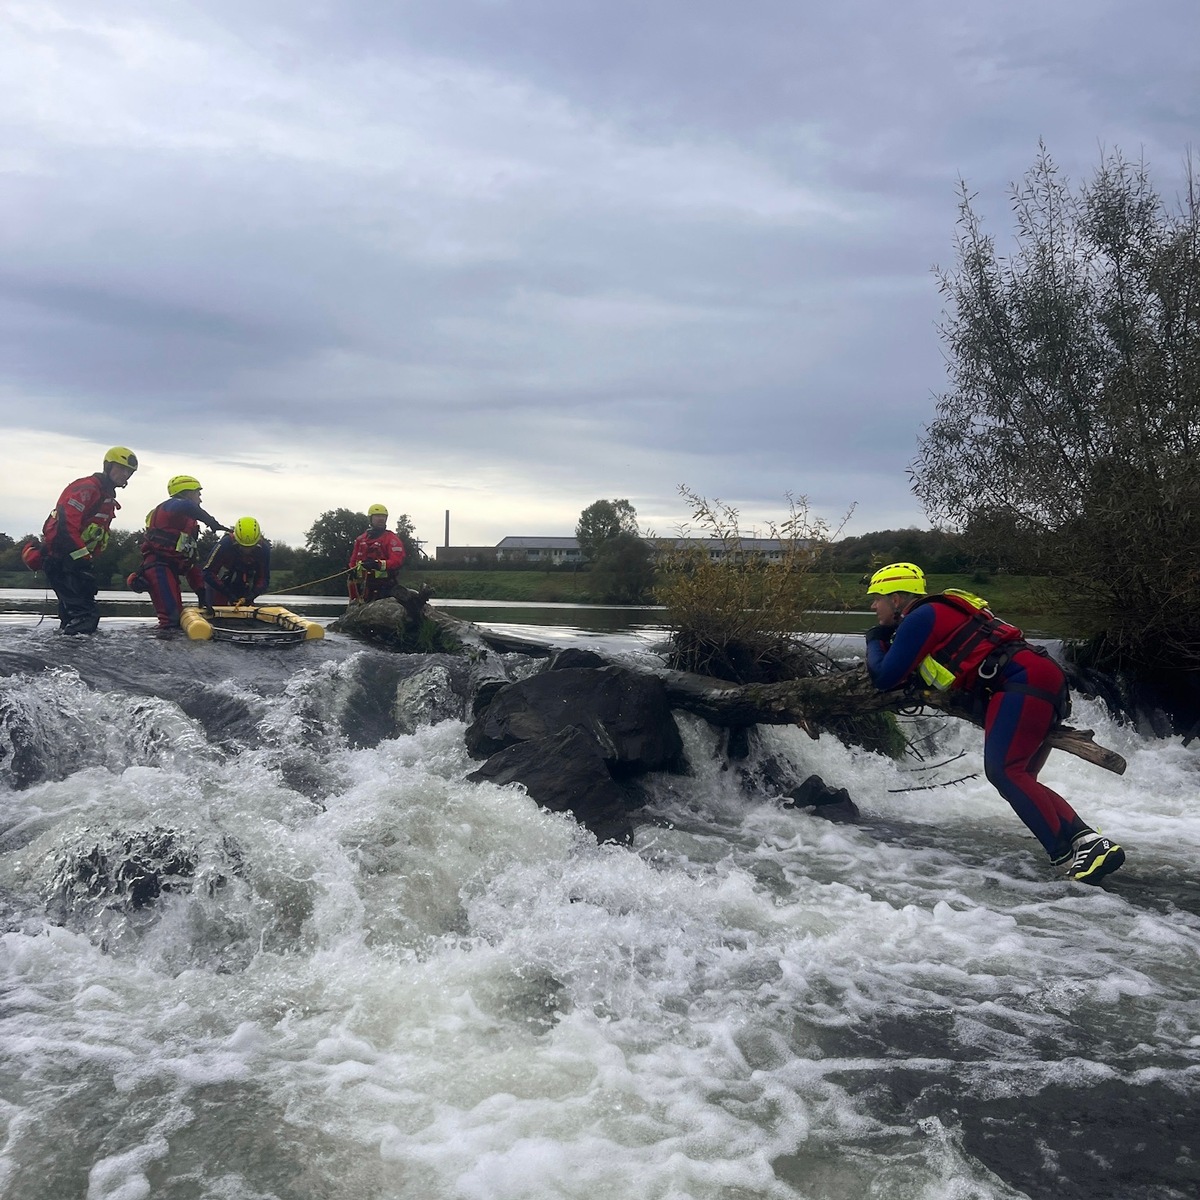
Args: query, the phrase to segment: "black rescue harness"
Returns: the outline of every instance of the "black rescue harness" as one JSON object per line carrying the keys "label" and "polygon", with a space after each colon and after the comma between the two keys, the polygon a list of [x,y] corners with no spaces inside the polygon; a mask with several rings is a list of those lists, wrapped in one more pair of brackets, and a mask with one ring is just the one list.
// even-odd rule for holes
{"label": "black rescue harness", "polygon": [[961,688],[971,694],[981,718],[992,695],[999,691],[1033,696],[1053,704],[1058,722],[1066,719],[1070,709],[1069,688],[1064,678],[1062,686],[1055,691],[1003,678],[1003,672],[1015,655],[1025,650],[1050,659],[1046,650],[1027,641],[1019,628],[994,617],[983,598],[953,588],[947,592],[922,597],[911,605],[905,615],[922,604],[933,603],[953,608],[968,619],[919,666],[920,676],[925,682],[941,689]]}

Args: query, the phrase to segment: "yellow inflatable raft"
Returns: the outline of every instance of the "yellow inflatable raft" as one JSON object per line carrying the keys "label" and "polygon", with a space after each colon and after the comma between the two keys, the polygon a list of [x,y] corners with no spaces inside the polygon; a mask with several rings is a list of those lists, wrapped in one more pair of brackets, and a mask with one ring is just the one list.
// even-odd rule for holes
{"label": "yellow inflatable raft", "polygon": [[181,616],[181,625],[190,640],[212,640],[248,643],[272,644],[320,639],[324,637],[324,626],[278,606],[239,605],[235,606],[218,606],[213,609],[185,607]]}

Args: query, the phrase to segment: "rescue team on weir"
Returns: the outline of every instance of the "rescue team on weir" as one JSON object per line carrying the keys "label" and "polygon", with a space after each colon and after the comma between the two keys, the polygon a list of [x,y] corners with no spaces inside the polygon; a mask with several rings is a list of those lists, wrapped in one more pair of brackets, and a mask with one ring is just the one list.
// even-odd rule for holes
{"label": "rescue team on weir", "polygon": [[[866,667],[876,687],[887,692],[919,679],[924,686],[958,690],[970,697],[984,726],[985,775],[1043,846],[1050,860],[1077,881],[1095,883],[1125,863],[1124,849],[1082,821],[1065,799],[1036,779],[1050,754],[1046,736],[1069,714],[1070,694],[1064,673],[1044,649],[1028,643],[1020,629],[993,616],[983,598],[956,588],[928,595],[923,570],[913,563],[891,563],[872,574],[867,590],[878,624],[866,633]],[[161,627],[179,626],[182,610],[181,577],[208,605],[252,602],[268,586],[270,545],[254,517],[241,517],[229,528],[200,507],[201,483],[191,475],[176,475],[168,481],[168,497],[147,515],[141,567],[126,579],[132,589],[149,592]],[[28,542],[21,555],[31,570],[43,569],[58,598],[61,633],[93,633],[100,623],[92,561],[106,545],[118,504],[115,491],[126,486],[139,465],[135,453],[118,445],[105,454],[101,471],[69,483],[44,525],[41,540]],[[387,508],[373,503],[368,510],[369,527],[355,540],[347,567],[351,601],[365,602],[391,595],[406,552],[401,538],[387,528]],[[196,537],[201,523],[224,534],[202,568],[199,564]]]}
{"label": "rescue team on weir", "polygon": [[[239,517],[231,528],[200,507],[202,485],[193,475],[176,475],[167,482],[168,497],[146,515],[140,567],[125,580],[132,591],[149,593],[161,628],[179,627],[183,608],[181,580],[185,581],[208,610],[219,605],[252,604],[269,586],[271,545],[254,516]],[[65,488],[43,526],[42,535],[22,546],[21,557],[30,570],[43,570],[57,598],[61,634],[90,634],[97,630],[100,618],[93,562],[108,544],[111,523],[120,507],[115,491],[126,486],[139,466],[136,454],[125,446],[114,446],[105,454],[100,471],[73,481]],[[369,528],[355,540],[348,567],[349,593],[352,601],[363,602],[392,595],[396,574],[406,558],[401,537],[387,529],[387,508],[375,503],[368,509]],[[201,566],[197,537],[201,523],[223,535]]]}

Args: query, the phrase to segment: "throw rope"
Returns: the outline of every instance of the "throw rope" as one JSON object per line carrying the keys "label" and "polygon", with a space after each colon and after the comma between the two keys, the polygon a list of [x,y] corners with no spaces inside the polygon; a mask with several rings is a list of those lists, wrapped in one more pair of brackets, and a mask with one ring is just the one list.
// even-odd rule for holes
{"label": "throw rope", "polygon": [[291,587],[282,589],[271,589],[272,593],[278,595],[287,594],[309,587],[336,579],[349,574],[350,569],[348,568],[329,576],[311,581],[295,585]]}

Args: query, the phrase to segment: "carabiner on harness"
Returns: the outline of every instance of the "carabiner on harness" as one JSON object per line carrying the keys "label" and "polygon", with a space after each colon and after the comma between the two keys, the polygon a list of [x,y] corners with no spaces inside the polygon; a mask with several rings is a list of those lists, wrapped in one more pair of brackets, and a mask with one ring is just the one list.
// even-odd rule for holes
{"label": "carabiner on harness", "polygon": [[977,669],[977,675],[980,681],[986,684],[990,684],[1007,664],[1018,650],[1025,647],[1025,643],[1020,640],[1002,645],[994,650],[982,661]]}

